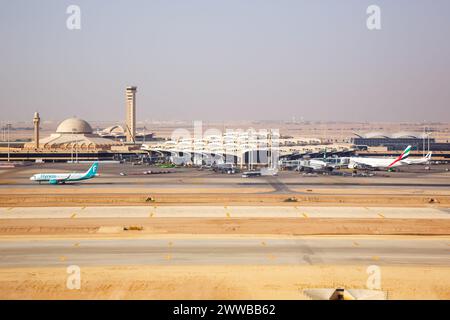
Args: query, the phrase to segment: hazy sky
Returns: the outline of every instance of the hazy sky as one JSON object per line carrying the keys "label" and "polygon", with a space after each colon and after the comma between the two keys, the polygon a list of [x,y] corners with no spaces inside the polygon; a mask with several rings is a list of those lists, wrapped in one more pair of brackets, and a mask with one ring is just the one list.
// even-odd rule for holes
{"label": "hazy sky", "polygon": [[[124,90],[127,85],[138,85],[138,120],[188,120],[289,119],[293,117],[313,120],[412,121],[450,121],[450,0],[369,0],[292,0],[207,0],[203,1],[185,0],[138,1],[64,0],[0,0],[0,120],[30,120],[34,111],[39,111],[43,119],[63,119],[73,115],[90,120],[124,120]],[[366,9],[371,3],[381,6],[382,31],[369,31],[366,27]],[[71,31],[66,28],[66,9],[71,3],[81,7],[81,30]]]}

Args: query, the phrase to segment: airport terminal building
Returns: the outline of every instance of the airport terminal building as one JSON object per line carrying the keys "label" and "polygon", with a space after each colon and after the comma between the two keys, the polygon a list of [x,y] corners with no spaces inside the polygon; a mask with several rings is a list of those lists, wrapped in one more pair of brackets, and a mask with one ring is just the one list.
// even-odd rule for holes
{"label": "airport terminal building", "polygon": [[113,145],[119,144],[113,140],[105,138],[93,133],[93,131],[89,123],[83,119],[75,118],[68,118],[60,123],[56,130],[56,132],[45,138],[39,139],[38,143],[35,141],[25,144],[23,148],[28,149],[59,150],[61,151],[66,150],[71,150],[75,148],[80,151],[101,151],[110,150]]}
{"label": "airport terminal building", "polygon": [[427,148],[428,144],[435,144],[435,139],[430,137],[425,134],[419,134],[402,132],[390,135],[386,133],[382,132],[371,132],[364,134],[356,134],[355,132],[356,137],[352,138],[352,143],[357,146],[378,147],[387,147],[387,150],[391,151],[398,150],[403,150],[409,145],[411,145],[413,150],[422,150],[424,147]]}

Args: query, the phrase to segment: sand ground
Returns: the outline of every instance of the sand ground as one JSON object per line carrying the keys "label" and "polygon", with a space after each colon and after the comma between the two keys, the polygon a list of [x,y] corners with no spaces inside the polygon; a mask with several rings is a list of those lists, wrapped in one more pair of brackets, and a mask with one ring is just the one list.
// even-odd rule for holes
{"label": "sand ground", "polygon": [[[9,237],[26,235],[41,236],[67,236],[72,235],[96,238],[107,236],[131,238],[148,235],[159,235],[163,234],[182,235],[280,235],[288,236],[295,235],[420,235],[425,236],[450,235],[450,219],[344,219],[322,218],[285,218],[281,219],[271,218],[152,218],[148,218],[78,219],[18,219],[12,220],[0,219],[0,235]],[[135,230],[124,230],[133,226]]]}
{"label": "sand ground", "polygon": [[192,194],[180,193],[154,193],[150,192],[144,193],[110,193],[44,194],[0,194],[0,207],[20,207],[29,206],[33,207],[40,206],[49,207],[72,206],[120,206],[129,205],[142,206],[165,205],[195,205],[200,204],[205,205],[209,204],[216,205],[274,205],[272,204],[294,206],[298,205],[313,206],[317,205],[322,206],[326,205],[337,206],[397,206],[406,207],[431,206],[450,207],[450,195],[446,194],[379,194],[375,192],[368,194],[316,194],[307,192],[303,194],[286,194],[282,193],[272,194],[215,193],[211,194],[203,193]]}
{"label": "sand ground", "polygon": [[[307,299],[302,290],[310,288],[341,287],[349,289],[365,289],[368,276],[366,266],[213,266],[133,266],[85,267],[81,269],[81,289],[68,290],[66,284],[68,275],[66,267],[44,268],[26,268],[0,269],[0,299]],[[381,289],[387,293],[389,299],[450,299],[450,267],[381,266]]]}
{"label": "sand ground", "polygon": [[[224,217],[220,218],[159,218],[151,214],[155,206],[166,206],[172,204],[194,206],[207,204],[238,205],[323,206],[412,207],[449,208],[450,196],[447,192],[410,194],[405,195],[394,192],[388,195],[366,189],[372,195],[362,194],[362,190],[350,195],[328,191],[316,195],[305,189],[305,194],[295,194],[296,202],[287,201],[293,194],[235,194],[231,193],[209,194],[171,194],[120,192],[103,193],[93,190],[69,194],[57,191],[50,195],[32,194],[28,191],[15,193],[8,189],[0,195],[0,205],[14,213],[15,207],[38,206],[73,206],[82,210],[84,206],[100,205],[149,206],[148,218],[132,218],[84,219],[72,214],[70,219],[3,219],[0,223],[0,242],[19,238],[38,239],[66,237],[81,238],[125,238],[177,236],[189,237],[193,235],[218,238],[226,236],[244,236],[261,235],[281,237],[312,234],[353,235],[421,235],[424,241],[433,235],[449,235],[449,219],[391,219],[380,216],[375,219],[323,219],[300,215],[296,218],[277,219]],[[337,287],[365,289],[368,276],[366,265],[196,265],[181,266],[174,265],[169,261],[163,265],[133,265],[132,260],[128,266],[103,266],[81,267],[81,290],[67,290],[67,266],[63,260],[61,267],[0,268],[0,299],[308,299],[303,293],[304,289]],[[450,266],[437,266],[388,265],[380,267],[382,272],[381,289],[388,293],[388,299],[450,299]],[[142,230],[125,231],[123,226],[140,226]],[[154,197],[155,201],[146,201],[149,196]]]}

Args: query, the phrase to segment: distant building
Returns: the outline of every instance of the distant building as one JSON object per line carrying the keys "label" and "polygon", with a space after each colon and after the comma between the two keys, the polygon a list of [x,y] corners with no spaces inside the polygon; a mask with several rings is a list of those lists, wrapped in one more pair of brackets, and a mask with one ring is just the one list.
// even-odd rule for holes
{"label": "distant building", "polygon": [[148,152],[150,156],[165,157],[177,164],[183,163],[200,165],[204,164],[208,165],[224,163],[233,163],[242,166],[245,164],[270,165],[274,165],[274,160],[278,157],[288,159],[295,159],[300,158],[308,154],[314,157],[319,156],[320,152],[322,157],[324,152],[329,154],[350,155],[350,151],[347,144],[342,146],[336,145],[318,145],[316,139],[307,139],[300,142],[298,138],[293,144],[291,139],[280,138],[278,131],[257,132],[252,129],[245,131],[228,131],[222,134],[211,134],[199,137],[181,137],[156,143],[143,144],[141,149]]}
{"label": "distant building", "polygon": [[84,120],[76,118],[69,118],[60,123],[57,128],[56,132],[47,137],[40,139],[37,134],[38,142],[34,141],[24,145],[24,149],[36,149],[37,144],[42,151],[48,150],[55,151],[69,151],[73,149],[80,151],[87,151],[110,150],[112,146],[120,144],[110,139],[105,139],[94,133],[89,123]]}
{"label": "distant building", "polygon": [[[125,141],[126,137],[126,133],[124,128],[122,126],[118,125],[114,125],[109,127],[102,130],[97,131],[97,134],[104,138],[111,139],[118,141]],[[153,133],[147,132],[146,133],[145,129],[141,132],[137,132],[135,135],[135,141],[138,142],[143,142],[148,141],[153,139]]]}
{"label": "distant building", "polygon": [[387,147],[388,150],[402,150],[411,144],[413,150],[423,150],[425,142],[425,148],[427,148],[429,142],[430,146],[435,143],[435,139],[427,136],[426,134],[419,134],[403,132],[398,133],[390,135],[383,132],[371,132],[364,134],[356,134],[355,133],[356,137],[352,138],[352,144],[359,146],[378,147],[382,146]]}

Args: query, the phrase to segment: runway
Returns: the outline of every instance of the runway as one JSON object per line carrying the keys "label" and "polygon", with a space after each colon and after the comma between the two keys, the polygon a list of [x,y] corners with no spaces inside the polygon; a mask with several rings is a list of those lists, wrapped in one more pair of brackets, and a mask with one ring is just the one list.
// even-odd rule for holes
{"label": "runway", "polygon": [[323,238],[263,239],[156,239],[82,240],[62,240],[0,241],[0,267],[33,267],[77,265],[81,266],[114,265],[323,265],[334,264],[363,265],[412,265],[435,266],[450,266],[450,241],[445,239],[416,240],[408,239]]}
{"label": "runway", "polygon": [[319,206],[242,206],[193,206],[185,205],[155,206],[106,206],[66,207],[0,207],[0,220],[23,219],[72,219],[95,218],[192,218],[317,218],[342,218],[365,219],[450,219],[450,209],[446,208],[414,207],[355,207]]}

